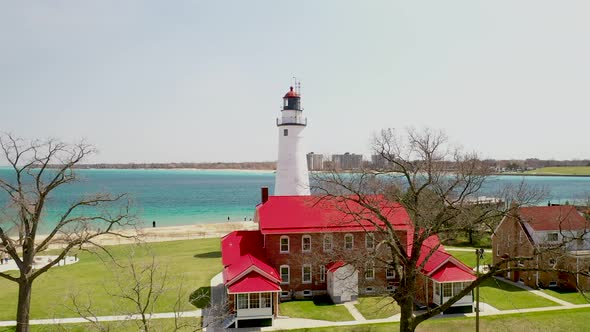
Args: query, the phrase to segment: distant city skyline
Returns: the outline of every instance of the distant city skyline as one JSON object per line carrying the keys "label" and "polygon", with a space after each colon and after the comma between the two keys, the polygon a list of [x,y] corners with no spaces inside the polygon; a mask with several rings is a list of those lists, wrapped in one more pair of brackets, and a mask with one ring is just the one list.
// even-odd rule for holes
{"label": "distant city skyline", "polygon": [[57,0],[49,2],[4,2],[0,6],[0,130],[25,138],[58,138],[72,143],[84,138],[100,151],[85,163],[214,162],[271,161],[277,159],[278,131],[275,121],[294,75],[302,82],[302,105],[309,122],[305,132],[307,152],[326,154],[358,153],[369,159],[371,135],[383,128],[427,127],[444,130],[451,140],[486,159],[590,159],[590,98],[590,44],[585,41],[590,34],[589,3],[585,1],[497,1],[493,2],[453,1],[420,3],[384,0],[367,2],[341,1],[173,2],[74,2]]}

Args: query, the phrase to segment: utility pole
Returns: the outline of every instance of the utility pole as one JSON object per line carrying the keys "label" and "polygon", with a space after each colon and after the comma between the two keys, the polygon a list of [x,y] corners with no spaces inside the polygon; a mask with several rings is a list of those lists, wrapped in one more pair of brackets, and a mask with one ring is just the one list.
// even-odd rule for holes
{"label": "utility pole", "polygon": [[[479,278],[480,272],[480,258],[483,259],[484,251],[483,247],[478,249],[475,249],[476,259],[476,277]],[[479,305],[480,300],[479,299],[479,286],[480,285],[476,286],[476,310],[475,308],[476,314],[476,332],[479,332],[479,314],[480,310]]]}

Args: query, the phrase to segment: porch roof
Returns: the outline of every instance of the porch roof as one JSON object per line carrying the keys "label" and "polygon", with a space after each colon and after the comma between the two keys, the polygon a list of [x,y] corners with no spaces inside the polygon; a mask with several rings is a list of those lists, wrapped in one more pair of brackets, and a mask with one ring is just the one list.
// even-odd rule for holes
{"label": "porch roof", "polygon": [[450,262],[447,262],[444,266],[438,269],[431,277],[431,278],[440,283],[451,282],[472,281],[477,278],[472,274],[457,266]]}
{"label": "porch roof", "polygon": [[241,293],[250,293],[273,292],[280,292],[281,290],[280,286],[255,272],[252,272],[247,275],[239,280],[228,287],[228,293],[232,294]]}

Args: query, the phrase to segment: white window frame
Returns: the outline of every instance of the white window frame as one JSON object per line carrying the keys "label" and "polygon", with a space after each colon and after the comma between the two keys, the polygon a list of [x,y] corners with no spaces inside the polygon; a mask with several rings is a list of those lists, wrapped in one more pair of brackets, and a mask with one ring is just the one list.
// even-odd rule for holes
{"label": "white window frame", "polygon": [[[555,242],[559,241],[559,233],[555,232],[549,232],[551,233],[547,233],[547,241],[550,242]],[[550,239],[550,237],[553,237],[551,236],[555,236],[555,240]]]}
{"label": "white window frame", "polygon": [[319,276],[320,282],[325,282],[326,273],[326,269],[325,265],[320,265],[319,270]]}
{"label": "white window frame", "polygon": [[555,258],[550,258],[548,264],[549,262],[549,264],[553,269],[556,265],[557,261]]}
{"label": "white window frame", "polygon": [[264,292],[266,293],[260,293],[260,308],[271,308],[272,306],[272,293]]}
{"label": "white window frame", "polygon": [[[240,294],[236,294],[236,309],[239,310],[248,309],[249,307],[249,293],[238,293]],[[242,306],[244,299],[245,301],[245,307]]]}
{"label": "white window frame", "polygon": [[[284,235],[280,237],[279,245],[280,249],[280,253],[289,253],[290,249],[290,241],[289,236]],[[286,250],[283,249],[283,240],[285,240],[286,238]]]}
{"label": "white window frame", "polygon": [[[374,233],[366,233],[365,236],[365,248],[369,250],[374,250],[375,248],[375,240]],[[369,246],[369,239],[371,239],[372,246]]]}
{"label": "white window frame", "polygon": [[[346,250],[350,250],[354,249],[354,238],[353,234],[349,233],[348,233],[344,235],[344,247]],[[347,247],[348,242],[347,239],[350,239],[350,247]]]}
{"label": "white window frame", "polygon": [[[261,293],[249,293],[249,299],[248,308],[251,309],[259,309],[261,304],[260,299],[261,301],[260,294]],[[256,302],[256,306],[252,305]]]}
{"label": "white window frame", "polygon": [[[302,284],[311,284],[313,279],[312,278],[312,268],[311,264],[303,264],[302,267]],[[306,275],[306,271],[305,273],[306,268],[309,269],[309,280],[306,280],[305,275]]]}
{"label": "white window frame", "polygon": [[[279,271],[281,278],[282,279],[281,284],[289,284],[290,282],[290,266],[288,265],[281,265],[279,269]],[[283,279],[283,271],[282,273],[283,268],[286,268],[287,270],[287,279],[286,282],[284,277]]]}
{"label": "white window frame", "polygon": [[[333,238],[332,234],[325,234],[323,238],[323,250],[326,251],[332,251],[333,247]],[[326,246],[327,243],[326,240],[329,240],[329,247]]]}
{"label": "white window frame", "polygon": [[366,262],[365,267],[364,276],[366,280],[374,280],[375,278],[375,267],[374,262],[370,261],[371,262]]}
{"label": "white window frame", "polygon": [[[386,279],[395,279],[396,273],[394,268],[388,265],[386,268]],[[391,272],[391,276],[390,274],[389,272]]]}
{"label": "white window frame", "polygon": [[[311,244],[311,236],[309,235],[303,235],[302,238],[302,252],[311,252],[312,249]],[[306,251],[305,246],[305,240],[308,239],[309,239],[309,247]]]}

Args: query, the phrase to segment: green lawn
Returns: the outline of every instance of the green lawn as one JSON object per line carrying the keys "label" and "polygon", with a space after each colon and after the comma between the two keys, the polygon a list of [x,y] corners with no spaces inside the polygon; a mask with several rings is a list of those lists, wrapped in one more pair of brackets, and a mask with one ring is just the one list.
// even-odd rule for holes
{"label": "green lawn", "polygon": [[[567,291],[563,291],[558,289],[552,290],[554,289],[541,289],[541,291],[547,294],[573,304],[589,304],[590,301],[585,298],[581,293],[577,292]],[[590,293],[585,293],[586,296],[590,298]]]}
{"label": "green lawn", "polygon": [[[151,321],[152,331],[164,332],[168,331],[172,332],[173,331],[188,332],[198,330],[201,328],[200,318],[183,318],[178,321],[179,325],[179,329],[175,330],[175,324],[174,319],[155,319]],[[64,324],[60,325],[32,325],[30,329],[33,332],[74,332],[99,331],[97,328],[90,324]],[[122,321],[118,322],[104,322],[100,325],[111,330],[109,331],[126,332],[135,332],[140,331],[140,329],[137,321]],[[0,327],[0,332],[14,332],[16,328],[12,327]]]}
{"label": "green lawn", "polygon": [[[454,250],[451,248],[445,248],[449,253],[470,267],[475,268],[476,264],[475,248],[462,248],[465,249],[470,249],[469,251],[459,250]],[[492,253],[486,251],[483,259],[480,259],[480,265],[488,264],[492,264]]]}
{"label": "green lawn", "polygon": [[279,313],[283,316],[287,316],[295,318],[302,318],[331,321],[350,321],[354,319],[343,305],[336,305],[328,303],[325,301],[316,301],[315,303],[311,300],[304,300],[302,301],[292,301],[280,303]]}
{"label": "green lawn", "polygon": [[546,167],[533,170],[524,172],[524,174],[531,174],[554,175],[590,175],[590,166],[568,167],[565,166],[561,167]]}
{"label": "green lawn", "polygon": [[[91,296],[94,309],[97,315],[127,313],[129,305],[109,295],[107,290],[112,292],[115,288],[112,263],[103,261],[99,256],[84,252],[78,254],[80,262],[69,266],[53,268],[36,280],[33,285],[31,312],[31,318],[76,317],[76,314],[63,306],[69,302],[68,294],[79,294],[83,296]],[[178,288],[181,282],[184,288],[186,299],[183,303],[181,310],[192,310],[196,308],[189,303],[190,294],[197,291],[206,291],[212,277],[222,269],[220,257],[220,238],[153,243],[149,244],[150,251],[155,255],[160,265],[160,271],[167,269],[167,291],[160,299],[155,308],[155,312],[172,312]],[[14,320],[16,315],[17,284],[0,278],[0,320]],[[110,246],[111,254],[122,263],[126,263],[132,246],[128,245]],[[152,259],[147,250],[136,250],[136,261],[145,262]]]}
{"label": "green lawn", "polygon": [[557,306],[559,304],[502,281],[493,278],[485,281],[480,288],[480,301],[487,303],[500,310],[508,310],[530,308],[553,306]]}
{"label": "green lawn", "polygon": [[387,318],[399,313],[400,311],[399,306],[395,303],[391,297],[380,297],[362,297],[358,299],[359,304],[355,304],[355,306],[363,316],[367,319],[376,319]]}
{"label": "green lawn", "polygon": [[[485,332],[509,332],[516,331],[539,332],[567,332],[588,331],[588,317],[590,317],[590,309],[573,309],[566,310],[516,314],[512,315],[482,316],[480,324],[480,331]],[[421,332],[471,332],[475,330],[475,318],[471,317],[464,317],[460,318],[441,318],[431,319],[419,325],[416,331]],[[370,332],[385,332],[396,331],[398,328],[398,323],[387,323],[385,324],[375,324],[348,326],[341,326],[336,329],[339,331]],[[334,331],[335,327],[325,327],[327,328],[305,329],[299,329],[293,331],[311,331],[324,332]]]}

